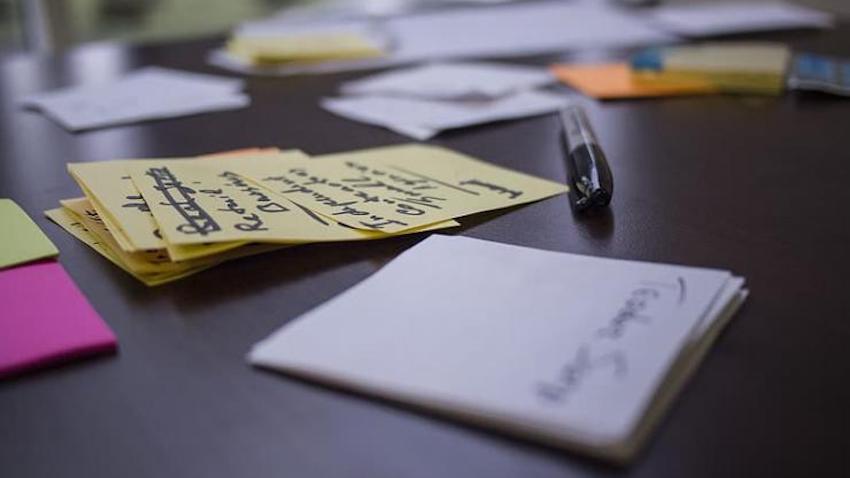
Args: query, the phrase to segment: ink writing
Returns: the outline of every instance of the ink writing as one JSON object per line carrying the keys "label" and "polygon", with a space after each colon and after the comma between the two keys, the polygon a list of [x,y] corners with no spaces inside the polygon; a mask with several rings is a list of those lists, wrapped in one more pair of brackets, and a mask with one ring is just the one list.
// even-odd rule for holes
{"label": "ink writing", "polygon": [[623,379],[628,373],[628,358],[625,352],[618,347],[618,341],[624,337],[632,324],[651,324],[653,319],[653,304],[660,302],[668,290],[684,288],[683,280],[678,284],[666,284],[650,282],[638,282],[628,295],[615,314],[584,343],[580,347],[573,358],[559,368],[554,378],[536,383],[535,389],[537,396],[548,403],[562,403],[578,390],[591,374],[607,372],[617,379]]}
{"label": "ink writing", "polygon": [[596,356],[591,356],[591,348],[587,345],[581,346],[573,359],[561,367],[554,381],[542,382],[537,385],[538,396],[549,402],[562,402],[580,387],[582,383],[591,373],[602,370],[608,370],[617,378],[623,377],[627,372],[627,361],[624,353],[620,351],[607,352]]}
{"label": "ink writing", "polygon": [[636,322],[647,324],[646,323],[650,322],[650,317],[643,314],[651,301],[659,298],[660,294],[657,289],[646,287],[642,287],[634,290],[624,304],[606,326],[600,329],[597,333],[598,336],[613,339],[618,338],[622,336],[628,324]]}
{"label": "ink writing", "polygon": [[151,167],[144,173],[153,179],[155,190],[161,193],[165,201],[160,204],[172,207],[186,222],[177,226],[177,231],[186,234],[198,234],[205,236],[222,229],[210,214],[198,205],[194,197],[196,193],[193,189],[183,185],[167,167]]}

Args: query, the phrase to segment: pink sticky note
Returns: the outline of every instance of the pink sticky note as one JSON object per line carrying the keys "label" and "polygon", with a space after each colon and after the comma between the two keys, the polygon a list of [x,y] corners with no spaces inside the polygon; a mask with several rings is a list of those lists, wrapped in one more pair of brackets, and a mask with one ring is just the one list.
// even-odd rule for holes
{"label": "pink sticky note", "polygon": [[59,263],[55,261],[45,261],[8,269],[0,270],[0,348],[0,377],[15,374],[23,370],[99,353],[115,351],[116,337],[88,302]]}

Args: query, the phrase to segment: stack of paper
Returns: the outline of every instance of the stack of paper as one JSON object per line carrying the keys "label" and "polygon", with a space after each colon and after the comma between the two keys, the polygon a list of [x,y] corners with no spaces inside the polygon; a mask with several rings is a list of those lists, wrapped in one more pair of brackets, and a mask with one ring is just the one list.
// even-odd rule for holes
{"label": "stack of paper", "polygon": [[715,86],[718,91],[734,93],[749,93],[779,95],[785,87],[785,75],[791,56],[789,48],[783,44],[756,42],[726,42],[724,43],[707,43],[702,45],[647,49],[634,55],[631,62],[635,80],[650,86],[673,85],[683,82],[703,82]]}
{"label": "stack of paper", "polygon": [[727,271],[607,259],[542,251],[466,238],[434,235],[406,252],[364,282],[288,324],[254,347],[248,359],[254,364],[419,407],[480,426],[614,460],[629,460],[746,296],[743,280]]}
{"label": "stack of paper", "polygon": [[229,54],[245,64],[260,67],[283,65],[313,64],[317,62],[362,59],[382,56],[386,48],[386,38],[377,31],[363,25],[349,25],[336,24],[306,27],[293,25],[277,30],[266,29],[249,31],[245,30],[237,31],[227,44],[226,49]]}
{"label": "stack of paper", "polygon": [[602,64],[561,64],[553,65],[551,69],[554,75],[562,82],[590,97],[606,100],[611,99],[645,98],[671,96],[683,96],[715,93],[719,91],[713,83],[704,79],[681,79],[677,81],[654,82],[650,80],[651,73],[645,72],[642,76],[642,80],[635,77],[628,63],[604,63]]}
{"label": "stack of paper", "polygon": [[554,79],[544,70],[539,68],[501,63],[434,63],[412,68],[391,71],[348,82],[342,85],[341,92],[346,95],[364,95],[395,96],[436,100],[488,100],[551,84]]}
{"label": "stack of paper", "polygon": [[314,242],[368,240],[456,226],[455,217],[527,203],[567,191],[565,185],[510,171],[443,148],[406,145],[341,153],[311,158],[299,151],[248,151],[199,158],[126,160],[69,164],[68,169],[86,197],[61,201],[62,207],[45,213],[67,231],[146,284],[155,285],[178,279],[234,258],[282,247]]}
{"label": "stack of paper", "polygon": [[657,7],[649,15],[650,22],[669,32],[689,37],[703,37],[717,35],[750,32],[802,28],[826,28],[833,25],[833,18],[830,14],[817,10],[784,2],[734,2],[730,1],[720,2],[713,1],[689,5],[673,5]]}
{"label": "stack of paper", "polygon": [[[282,75],[308,73],[319,73],[379,67],[425,61],[519,56],[580,49],[604,49],[669,44],[683,37],[698,37],[765,30],[796,28],[826,28],[834,23],[830,14],[792,4],[771,2],[705,2],[687,5],[664,5],[649,9],[617,8],[613,1],[589,0],[517,2],[473,8],[454,8],[437,11],[376,12],[363,10],[369,7],[393,7],[385,2],[319,2],[314,8],[301,6],[285,9],[274,17],[241,25],[234,34],[235,38],[253,37],[283,39],[285,55],[273,63],[256,62],[232,46],[212,52],[208,61],[219,66],[246,73]],[[315,61],[299,61],[295,52],[301,45],[286,39],[294,35],[306,37],[304,51],[309,54],[320,49],[312,39],[330,31],[345,31],[353,33],[328,40],[325,56],[315,55]],[[334,51],[367,51],[377,45],[384,55],[374,58],[353,58],[344,54],[333,55]],[[417,6],[415,2],[403,2],[405,6]]]}
{"label": "stack of paper", "polygon": [[377,58],[344,59],[266,64],[252,62],[227,48],[213,52],[210,57],[212,64],[241,72],[261,74],[287,74],[316,73],[377,67],[427,61],[482,57],[504,57],[535,54],[578,48],[609,48],[658,44],[673,41],[675,37],[646,24],[642,18],[596,0],[578,1],[547,1],[525,2],[470,8],[453,8],[440,11],[406,12],[408,14],[383,16],[352,12],[350,2],[335,13],[319,3],[314,15],[305,14],[302,8],[295,12],[287,10],[270,19],[245,24],[236,30],[236,37],[282,37],[296,31],[299,35],[308,35],[311,30],[320,33],[332,29],[345,29],[361,35],[384,47],[385,55]]}
{"label": "stack of paper", "polygon": [[60,264],[54,259],[59,251],[22,209],[10,199],[0,199],[0,301],[3,305],[3,311],[0,315],[0,378],[18,374],[23,371],[71,359],[115,350],[116,342],[113,334],[80,292]]}
{"label": "stack of paper", "polygon": [[336,114],[358,121],[381,126],[420,140],[428,139],[444,130],[497,121],[538,115],[556,111],[567,105],[569,99],[563,95],[534,89],[552,83],[555,79],[543,68],[490,63],[438,63],[379,74],[342,85],[341,90],[346,97],[323,99],[322,107]]}
{"label": "stack of paper", "polygon": [[76,131],[148,120],[183,116],[212,111],[242,108],[250,104],[250,98],[241,92],[244,85],[244,80],[152,67],[148,67],[129,74],[111,83],[74,87],[27,96],[20,101],[22,105],[40,110],[69,130]]}

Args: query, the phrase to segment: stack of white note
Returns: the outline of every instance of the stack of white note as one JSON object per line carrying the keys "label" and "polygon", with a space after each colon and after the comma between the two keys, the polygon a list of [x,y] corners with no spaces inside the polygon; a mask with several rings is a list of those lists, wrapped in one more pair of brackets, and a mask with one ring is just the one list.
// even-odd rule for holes
{"label": "stack of white note", "polygon": [[182,116],[220,110],[241,108],[250,104],[250,97],[242,93],[244,80],[148,66],[108,83],[79,86],[27,96],[20,101],[22,105],[40,110],[69,130],[76,131],[149,120]]}
{"label": "stack of white note", "polygon": [[[282,75],[364,69],[426,61],[508,57],[584,49],[605,49],[669,44],[682,37],[705,37],[714,35],[795,28],[826,28],[834,23],[830,14],[793,4],[761,0],[757,2],[708,0],[684,5],[661,5],[657,7],[636,9],[618,8],[615,2],[598,0],[542,1],[507,2],[485,7],[416,11],[416,6],[433,7],[434,2],[359,2],[329,0],[306,6],[288,7],[272,18],[244,23],[233,34],[240,38],[285,39],[295,31],[300,35],[325,32],[328,28],[370,32],[362,38],[381,47],[382,54],[358,58],[332,55],[318,61],[300,61],[296,56],[285,62],[257,63],[232,48],[222,48],[211,53],[209,61],[219,66],[244,73]],[[403,11],[380,11],[399,6]]]}
{"label": "stack of white note", "polygon": [[322,107],[338,115],[354,120],[384,127],[419,140],[426,140],[445,130],[502,120],[519,118],[549,113],[563,108],[570,100],[564,95],[536,89],[554,82],[554,78],[545,68],[493,63],[434,63],[375,75],[343,84],[340,90],[344,97],[323,99]]}
{"label": "stack of white note", "polygon": [[[210,62],[222,67],[246,73],[287,75],[361,69],[428,61],[483,57],[491,58],[538,54],[568,49],[585,48],[599,49],[634,46],[644,46],[672,41],[675,37],[646,24],[640,17],[596,0],[549,1],[511,2],[500,5],[403,12],[369,12],[369,7],[391,6],[392,2],[317,2],[308,7],[300,6],[287,8],[271,18],[242,24],[233,34],[238,37],[282,38],[295,31],[305,36],[311,29],[321,33],[329,28],[369,31],[368,39],[386,39],[375,42],[388,46],[382,56],[350,59],[333,58],[328,61],[290,61],[285,63],[255,64],[227,47],[210,54]],[[434,2],[414,2],[402,2],[407,6],[433,6]]]}
{"label": "stack of white note", "polygon": [[748,2],[727,0],[683,5],[666,5],[651,10],[648,16],[650,23],[668,32],[687,37],[704,37],[718,35],[788,29],[815,28],[829,28],[835,23],[831,14],[802,6],[784,2]]}
{"label": "stack of white note", "polygon": [[613,460],[628,460],[747,295],[743,279],[727,271],[599,258],[538,250],[466,238],[434,235],[406,252],[365,281],[287,325],[254,347],[249,356],[252,363],[422,408],[487,428]]}

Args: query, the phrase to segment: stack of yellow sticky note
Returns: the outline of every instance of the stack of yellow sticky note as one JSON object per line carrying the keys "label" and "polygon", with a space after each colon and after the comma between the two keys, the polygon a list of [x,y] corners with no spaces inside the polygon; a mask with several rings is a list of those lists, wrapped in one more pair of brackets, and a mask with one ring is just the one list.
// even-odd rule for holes
{"label": "stack of yellow sticky note", "polygon": [[759,42],[724,42],[698,45],[648,49],[639,52],[632,57],[630,63],[574,64],[556,64],[551,67],[552,73],[564,83],[591,97],[605,100],[728,93],[778,95],[784,90],[786,71],[791,55],[787,45]]}
{"label": "stack of yellow sticky note", "polygon": [[634,79],[647,85],[661,86],[689,82],[704,82],[714,86],[719,92],[777,95],[784,91],[785,75],[791,56],[789,48],[783,44],[759,42],[726,42],[687,46],[647,49],[632,57],[631,63]]}
{"label": "stack of yellow sticky note", "polygon": [[564,83],[588,96],[603,100],[664,97],[669,96],[685,96],[717,93],[718,89],[708,81],[696,79],[683,79],[679,81],[654,82],[650,81],[648,73],[642,75],[639,81],[627,63],[605,63],[599,64],[591,63],[585,64],[560,64],[552,65],[551,70],[555,77]]}
{"label": "stack of yellow sticky note", "polygon": [[252,150],[193,158],[140,159],[68,164],[69,172],[82,189],[84,197],[61,201],[61,207],[45,213],[61,227],[146,284],[155,285],[175,280],[234,258],[304,243],[379,239],[404,234],[458,226],[454,218],[534,201],[568,191],[565,185],[515,172],[436,146],[402,145],[321,156],[312,158],[299,151]]}
{"label": "stack of yellow sticky note", "polygon": [[379,36],[360,30],[330,28],[326,29],[297,30],[286,32],[277,32],[266,34],[243,34],[237,33],[227,42],[226,49],[230,55],[247,64],[262,66],[296,63],[311,63],[336,60],[348,60],[377,57],[384,55],[384,43]]}

